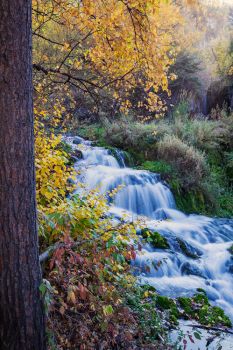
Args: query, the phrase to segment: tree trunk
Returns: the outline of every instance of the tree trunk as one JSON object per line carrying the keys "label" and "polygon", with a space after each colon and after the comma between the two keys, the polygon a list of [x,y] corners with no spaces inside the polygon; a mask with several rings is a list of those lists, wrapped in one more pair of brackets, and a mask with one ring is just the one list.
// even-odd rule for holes
{"label": "tree trunk", "polygon": [[42,350],[46,349],[44,333],[44,319],[42,302],[40,297],[39,286],[41,282],[41,275],[39,263],[38,244],[36,222],[35,184],[34,155],[32,84],[31,39],[31,0],[0,0],[0,350]]}

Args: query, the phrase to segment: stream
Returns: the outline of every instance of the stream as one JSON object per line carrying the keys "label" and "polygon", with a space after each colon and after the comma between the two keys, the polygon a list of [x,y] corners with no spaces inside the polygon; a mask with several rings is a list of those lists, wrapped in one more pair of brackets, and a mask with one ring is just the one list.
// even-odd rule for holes
{"label": "stream", "polygon": [[[233,322],[233,257],[228,250],[233,243],[233,219],[211,218],[199,215],[187,215],[177,210],[174,197],[167,184],[162,181],[159,175],[147,171],[134,169],[126,167],[122,151],[116,151],[115,158],[109,150],[96,146],[90,142],[78,137],[66,137],[66,142],[70,144],[74,150],[79,149],[83,157],[75,162],[75,168],[78,173],[81,169],[81,175],[78,175],[78,180],[84,183],[88,190],[97,188],[102,194],[112,190],[120,185],[123,185],[114,198],[110,211],[116,219],[127,214],[132,221],[139,216],[144,218],[147,228],[158,232],[167,239],[170,249],[163,250],[154,248],[147,243],[138,254],[134,264],[141,268],[140,279],[143,283],[147,283],[155,287],[158,292],[169,297],[192,296],[197,288],[201,288],[205,290],[211,303],[222,308]],[[161,261],[163,261],[158,270],[155,265]],[[149,271],[146,266],[150,267]]]}

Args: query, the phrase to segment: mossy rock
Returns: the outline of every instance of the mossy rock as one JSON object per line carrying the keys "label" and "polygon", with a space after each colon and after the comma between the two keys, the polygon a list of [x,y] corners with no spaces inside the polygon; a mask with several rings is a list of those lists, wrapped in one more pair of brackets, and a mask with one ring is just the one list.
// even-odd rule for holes
{"label": "mossy rock", "polygon": [[83,159],[83,154],[81,150],[76,149],[76,150],[73,151],[72,155],[77,158],[79,159]]}
{"label": "mossy rock", "polygon": [[79,159],[83,159],[83,155],[81,151],[79,150],[74,150],[73,152],[72,150],[71,156],[70,154],[68,165],[73,166]]}
{"label": "mossy rock", "polygon": [[143,293],[147,291],[155,293],[156,292],[156,288],[150,285],[146,284],[145,285],[141,285],[140,287]]}
{"label": "mossy rock", "polygon": [[183,309],[184,313],[183,315],[188,318],[190,318],[187,316],[194,316],[194,313],[192,303],[192,299],[187,297],[180,297],[176,300],[178,300],[179,306]]}
{"label": "mossy rock", "polygon": [[193,300],[196,303],[204,305],[209,305],[209,301],[207,295],[204,293],[198,293],[194,295]]}
{"label": "mossy rock", "polygon": [[163,310],[173,308],[171,307],[176,306],[174,300],[165,296],[158,295],[156,301],[157,306]]}
{"label": "mossy rock", "polygon": [[146,228],[141,230],[141,234],[143,238],[155,248],[162,249],[166,249],[170,248],[170,247],[166,238],[165,238],[160,234],[158,232],[149,230],[149,229]]}
{"label": "mossy rock", "polygon": [[196,291],[200,293],[202,293],[206,295],[207,295],[205,290],[202,288],[197,288]]}
{"label": "mossy rock", "polygon": [[182,311],[180,314],[183,318],[194,319],[200,323],[200,324],[214,326],[219,326],[217,325],[231,327],[232,324],[228,316],[225,315],[224,311],[220,308],[216,306],[211,306],[209,302],[208,298],[204,290],[199,289],[200,292],[189,298],[187,297],[181,297],[177,299],[178,305]]}
{"label": "mossy rock", "polygon": [[170,317],[170,322],[173,324],[178,324],[177,318],[179,317],[179,313],[175,300],[172,299],[165,296],[163,296],[157,295],[156,300],[156,306],[162,311],[169,311]]}
{"label": "mossy rock", "polygon": [[182,240],[178,238],[176,238],[177,242],[178,243],[180,248],[184,255],[193,259],[198,259],[199,257],[199,256],[196,252],[192,251],[188,245]]}
{"label": "mossy rock", "polygon": [[205,305],[199,310],[198,315],[198,317],[201,324],[207,325],[211,325],[213,326],[217,325],[221,325],[229,327],[233,326],[229,318],[225,315],[224,311],[220,308],[216,306],[211,306]]}

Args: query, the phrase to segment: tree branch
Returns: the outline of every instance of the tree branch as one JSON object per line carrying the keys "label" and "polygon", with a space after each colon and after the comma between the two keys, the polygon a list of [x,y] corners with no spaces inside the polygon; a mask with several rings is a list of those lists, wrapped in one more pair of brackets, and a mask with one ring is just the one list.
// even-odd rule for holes
{"label": "tree branch", "polygon": [[208,330],[217,331],[226,333],[231,334],[233,334],[233,331],[232,331],[228,329],[224,329],[216,327],[212,327],[201,325],[195,325],[189,324],[191,325],[187,325],[188,327],[197,328]]}
{"label": "tree branch", "polygon": [[63,72],[58,69],[49,68],[45,68],[45,67],[38,64],[33,64],[33,68],[37,70],[37,71],[41,71],[46,75],[50,74],[48,73],[58,74],[64,77],[71,79],[75,81],[77,81],[81,83],[85,83],[99,89],[102,87],[90,81],[83,78],[77,77],[67,72]]}
{"label": "tree branch", "polygon": [[58,42],[48,38],[38,33],[37,34],[34,30],[33,35],[34,35],[43,39],[51,43],[64,47],[64,44]]}

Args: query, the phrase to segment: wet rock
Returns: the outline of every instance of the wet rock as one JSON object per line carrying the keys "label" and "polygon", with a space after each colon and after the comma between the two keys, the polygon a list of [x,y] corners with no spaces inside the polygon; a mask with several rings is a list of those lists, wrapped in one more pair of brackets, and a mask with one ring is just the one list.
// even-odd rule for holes
{"label": "wet rock", "polygon": [[[233,273],[233,253],[230,259],[231,260],[228,260],[226,264],[227,272],[231,273],[232,275]],[[231,246],[230,250],[232,248]]]}
{"label": "wet rock", "polygon": [[157,209],[153,215],[156,219],[161,220],[166,220],[168,218],[166,212],[165,213],[164,209],[160,208],[161,209]]}
{"label": "wet rock", "polygon": [[80,144],[83,142],[83,139],[77,136],[76,136],[73,141],[73,144],[79,145]]}
{"label": "wet rock", "polygon": [[199,250],[198,249],[191,246],[191,245],[184,241],[178,238],[177,237],[177,242],[179,246],[179,247],[184,255],[193,259],[198,259],[203,253]]}
{"label": "wet rock", "polygon": [[73,154],[73,156],[79,159],[83,159],[83,155],[81,151],[79,150],[75,150]]}
{"label": "wet rock", "polygon": [[186,262],[181,266],[181,270],[182,274],[187,275],[193,275],[198,276],[204,278],[206,278],[200,268],[194,264],[189,263],[191,262]]}

